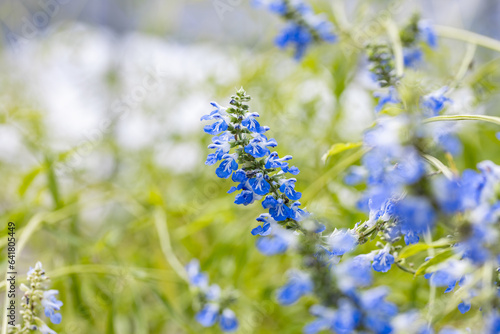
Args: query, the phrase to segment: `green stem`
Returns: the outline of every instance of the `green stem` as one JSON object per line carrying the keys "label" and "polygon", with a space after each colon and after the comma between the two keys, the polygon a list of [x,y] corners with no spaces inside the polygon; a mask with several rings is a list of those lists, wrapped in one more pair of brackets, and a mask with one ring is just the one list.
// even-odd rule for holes
{"label": "green stem", "polygon": [[187,282],[189,282],[186,270],[176,256],[171,245],[170,238],[167,225],[167,218],[164,210],[158,207],[154,212],[153,217],[156,228],[159,236],[161,249],[167,261],[177,274],[181,278]]}
{"label": "green stem", "polygon": [[423,121],[423,123],[428,123],[440,121],[458,121],[462,120],[477,121],[483,121],[493,123],[499,125],[500,125],[500,117],[489,116],[481,115],[442,115],[440,116],[439,116],[428,118]]}
{"label": "green stem", "polygon": [[397,77],[400,78],[404,75],[404,63],[403,50],[401,40],[399,34],[398,28],[393,20],[390,19],[385,22],[385,27],[391,40],[391,42],[394,54],[395,60],[396,69]]}
{"label": "green stem", "polygon": [[469,43],[478,45],[495,51],[500,52],[500,41],[475,33],[462,29],[439,25],[435,25],[434,27],[438,35],[442,37],[464,41]]}
{"label": "green stem", "polygon": [[430,155],[424,154],[423,153],[422,157],[439,171],[447,178],[451,180],[453,177],[453,172],[438,159]]}

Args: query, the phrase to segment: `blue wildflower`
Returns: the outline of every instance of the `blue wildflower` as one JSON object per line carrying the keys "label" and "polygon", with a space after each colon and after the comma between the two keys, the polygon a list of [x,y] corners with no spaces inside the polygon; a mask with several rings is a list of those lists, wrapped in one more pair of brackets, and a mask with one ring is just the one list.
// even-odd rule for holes
{"label": "blue wildflower", "polygon": [[204,327],[211,327],[217,322],[219,314],[219,308],[220,307],[215,304],[206,304],[196,315],[195,317],[196,321],[202,325]]}
{"label": "blue wildflower", "polygon": [[256,158],[261,158],[270,154],[270,150],[266,147],[277,147],[277,142],[273,139],[268,140],[266,136],[259,134],[252,139],[244,148],[245,152],[251,155]]}
{"label": "blue wildflower", "polygon": [[206,288],[208,285],[208,278],[206,274],[201,272],[200,269],[199,261],[196,259],[192,259],[185,267],[188,277],[190,284],[196,287],[202,288]]}
{"label": "blue wildflower", "polygon": [[268,194],[270,190],[270,184],[266,177],[261,174],[263,173],[257,173],[256,176],[249,181],[252,188],[255,193],[262,196]]}
{"label": "blue wildflower", "polygon": [[398,313],[397,307],[392,303],[385,301],[385,298],[388,292],[385,287],[379,287],[364,292],[361,296],[361,304],[366,313],[366,317],[363,318],[364,325],[375,333],[380,334],[388,334],[392,332],[391,319]]}
{"label": "blue wildflower", "polygon": [[292,156],[288,155],[280,159],[277,153],[278,152],[273,152],[266,158],[265,163],[265,168],[269,169],[278,168],[283,168],[288,167],[288,163],[284,161],[292,160]]}
{"label": "blue wildflower", "polygon": [[303,330],[304,334],[314,334],[318,333],[323,330],[326,330],[331,328],[335,319],[336,314],[335,310],[326,307],[321,305],[313,305],[310,309],[311,314],[318,318],[309,323],[305,326]]}
{"label": "blue wildflower", "polygon": [[372,278],[371,263],[374,256],[367,254],[363,254],[344,261],[339,264],[336,271],[337,278],[339,281],[339,287],[344,291],[352,291],[352,288],[369,286],[372,282]]}
{"label": "blue wildflower", "polygon": [[290,270],[288,274],[288,282],[284,286],[277,290],[277,299],[280,304],[285,305],[290,305],[294,303],[301,297],[306,294],[311,293],[313,289],[313,283],[309,276],[305,273],[297,270]]}
{"label": "blue wildflower", "polygon": [[421,49],[419,47],[416,47],[412,48],[404,48],[403,50],[403,54],[404,66],[410,68],[415,68],[421,62],[423,57],[423,53]]}
{"label": "blue wildflower", "polygon": [[471,308],[471,304],[463,301],[458,305],[458,310],[463,314],[467,313]]}
{"label": "blue wildflower", "polygon": [[264,255],[269,256],[284,253],[288,248],[289,242],[281,236],[276,234],[271,234],[273,235],[268,235],[264,237],[257,239],[256,244],[257,249]]}
{"label": "blue wildflower", "polygon": [[377,106],[375,108],[375,112],[378,113],[381,111],[386,104],[393,104],[399,103],[401,102],[398,96],[397,92],[395,88],[391,86],[388,90],[386,94],[378,92],[374,93],[374,97],[378,97],[379,98]]}
{"label": "blue wildflower", "polygon": [[296,192],[294,188],[295,188],[296,179],[294,178],[290,178],[292,179],[280,180],[281,185],[280,187],[280,191],[284,194],[291,200],[292,200],[296,201],[300,199],[302,194],[300,192]]}
{"label": "blue wildflower", "polygon": [[448,214],[452,214],[460,211],[463,209],[462,202],[462,190],[459,181],[455,179],[450,180],[443,176],[437,178],[433,181],[433,185],[434,193],[436,199],[442,211]]}
{"label": "blue wildflower", "polygon": [[436,48],[437,46],[437,35],[434,28],[430,23],[428,20],[420,20],[418,23],[419,32],[422,40],[430,47],[432,48]]}
{"label": "blue wildflower", "polygon": [[42,300],[41,301],[42,306],[44,309],[45,315],[50,319],[52,323],[56,324],[60,324],[62,319],[62,315],[60,313],[56,313],[57,310],[58,312],[63,304],[61,301],[57,300],[56,296],[59,294],[59,290],[48,290],[44,291]]}
{"label": "blue wildflower", "polygon": [[231,332],[236,331],[239,325],[235,313],[231,310],[226,308],[222,311],[219,322],[220,327],[222,331],[227,332]]}
{"label": "blue wildflower", "polygon": [[224,159],[216,170],[216,175],[221,178],[228,178],[232,173],[234,171],[238,169],[238,163],[236,162],[237,156],[236,154],[226,154],[221,158]]}
{"label": "blue wildflower", "polygon": [[452,101],[451,99],[445,96],[445,94],[448,90],[448,86],[444,86],[438,90],[423,97],[422,100],[422,105],[424,109],[424,113],[429,117],[438,116],[440,112],[444,109],[445,104]]}
{"label": "blue wildflower", "polygon": [[347,174],[344,177],[344,183],[350,186],[354,186],[359,184],[363,182],[366,178],[368,173],[366,169],[364,167],[358,166],[351,166],[348,170]]}
{"label": "blue wildflower", "polygon": [[351,251],[357,244],[358,240],[358,236],[354,231],[345,229],[335,229],[329,237],[328,242],[331,248],[330,255],[335,256],[343,255],[347,252]]}
{"label": "blue wildflower", "polygon": [[383,249],[376,255],[375,254],[374,260],[372,266],[375,271],[382,272],[387,272],[391,267],[395,260],[394,261],[394,257],[389,251],[389,245],[388,245]]}
{"label": "blue wildflower", "polygon": [[433,227],[436,219],[436,215],[432,206],[425,197],[419,197],[409,196],[396,203],[394,208],[400,227],[401,231],[405,236],[405,240],[406,244],[410,244],[418,242],[419,238],[418,235]]}

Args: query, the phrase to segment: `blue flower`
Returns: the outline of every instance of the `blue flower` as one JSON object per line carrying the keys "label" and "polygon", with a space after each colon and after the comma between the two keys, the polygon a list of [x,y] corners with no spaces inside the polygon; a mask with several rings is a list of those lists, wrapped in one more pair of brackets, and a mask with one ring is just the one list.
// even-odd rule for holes
{"label": "blue flower", "polygon": [[314,286],[312,281],[309,276],[305,273],[297,270],[291,270],[288,274],[289,280],[284,286],[277,290],[277,299],[280,304],[285,305],[290,305],[294,303],[304,295],[312,292]]}
{"label": "blue flower", "polygon": [[366,178],[368,173],[366,169],[362,167],[358,166],[352,166],[348,169],[348,173],[345,175],[344,179],[344,183],[350,186],[354,186],[359,184],[363,182]]}
{"label": "blue flower", "polygon": [[434,193],[437,201],[440,207],[444,212],[448,214],[452,214],[460,211],[463,209],[462,202],[462,190],[458,180],[454,179],[450,180],[444,177],[439,177],[434,180],[433,185]]}
{"label": "blue flower", "polygon": [[196,321],[200,323],[203,327],[211,327],[217,322],[219,314],[219,308],[217,305],[213,304],[206,304],[196,315],[195,317]]}
{"label": "blue flower", "polygon": [[376,255],[375,254],[374,260],[372,266],[375,271],[382,272],[387,272],[391,267],[394,262],[394,257],[393,255],[389,253],[388,247],[387,247],[382,250]]}
{"label": "blue flower", "polygon": [[358,237],[356,233],[352,230],[340,229],[335,229],[329,237],[328,242],[331,248],[330,255],[335,256],[343,255],[347,252],[351,251],[356,246],[358,241]]}
{"label": "blue flower", "polygon": [[409,196],[395,204],[395,213],[399,222],[401,231],[405,236],[405,240],[406,244],[410,244],[418,242],[419,239],[417,235],[422,233],[433,227],[436,219],[436,215],[432,206],[425,197],[419,197]]}
{"label": "blue flower", "polygon": [[500,317],[498,311],[499,310],[494,309],[486,316],[485,327],[485,334],[496,334],[500,333]]}
{"label": "blue flower", "polygon": [[50,318],[51,322],[55,324],[60,324],[63,316],[59,313],[54,312],[59,311],[63,303],[60,301],[55,297],[59,294],[59,290],[48,290],[43,292],[43,297],[41,301],[42,306],[44,309],[45,315]]}
{"label": "blue flower", "polygon": [[245,206],[246,206],[253,203],[255,200],[259,198],[260,197],[256,197],[256,195],[253,191],[249,190],[242,190],[240,194],[236,195],[234,203],[237,204],[241,204]]}
{"label": "blue flower", "polygon": [[251,234],[255,236],[255,235],[266,236],[270,234],[271,232],[271,227],[270,223],[267,222],[262,225],[262,226],[260,225],[253,229],[252,228]]}
{"label": "blue flower", "polygon": [[232,310],[225,308],[222,312],[222,313],[220,317],[219,324],[222,331],[227,332],[232,332],[237,330],[238,326],[238,321],[235,314]]}
{"label": "blue flower", "polygon": [[272,234],[258,239],[257,238],[256,245],[257,248],[263,255],[270,256],[283,253],[288,249],[289,243],[288,241],[279,235]]}
{"label": "blue flower", "polygon": [[262,223],[262,226],[257,226],[256,228],[252,229],[251,234],[255,236],[255,235],[266,236],[270,234],[272,230],[271,225],[271,223],[275,224],[276,223],[272,217],[268,214],[261,214],[256,220]]}
{"label": "blue flower", "polygon": [[289,173],[293,175],[298,175],[300,171],[296,166],[288,167],[289,166],[284,166],[283,168],[282,166],[282,171],[286,173]]}
{"label": "blue flower", "polygon": [[444,86],[438,90],[423,97],[422,100],[422,105],[425,111],[425,114],[429,117],[438,116],[440,112],[444,109],[445,103],[453,101],[444,95],[448,91],[448,87]]}
{"label": "blue flower", "polygon": [[340,299],[338,302],[338,309],[331,329],[336,333],[343,334],[352,333],[356,328],[359,324],[361,317],[361,313],[349,300],[345,299]]}
{"label": "blue flower", "polygon": [[281,183],[280,190],[280,191],[287,196],[290,200],[294,200],[295,201],[300,199],[302,194],[300,192],[296,192],[294,188],[295,188],[296,179],[294,178],[290,178],[292,179],[280,180]]}
{"label": "blue flower", "polygon": [[423,53],[421,49],[417,47],[413,48],[404,48],[403,51],[404,66],[410,68],[415,68],[421,62],[423,57]]}
{"label": "blue flower", "polygon": [[362,254],[342,262],[338,265],[336,273],[340,288],[344,291],[351,291],[354,289],[352,288],[368,286],[372,283],[372,274],[371,265],[372,257],[368,254]]}
{"label": "blue flower", "polygon": [[291,211],[289,207],[284,203],[283,199],[279,198],[281,199],[276,200],[276,202],[274,206],[269,209],[269,212],[273,218],[277,221],[283,221],[290,217],[291,213]]}
{"label": "blue flower", "polygon": [[226,154],[222,157],[224,160],[216,170],[216,175],[221,178],[228,178],[232,173],[234,171],[238,169],[238,165],[236,161],[237,157],[236,154]]}
{"label": "blue flower", "polygon": [[401,102],[398,96],[397,92],[395,88],[391,86],[386,94],[378,92],[374,93],[374,96],[379,98],[378,104],[375,108],[375,112],[378,113],[381,111],[386,104],[394,103],[399,103]]}
{"label": "blue flower", "polygon": [[253,178],[249,181],[252,188],[255,193],[262,196],[268,194],[270,190],[270,184],[268,180],[265,179],[267,178],[263,176],[262,173],[257,173],[255,178]]}
{"label": "blue flower", "polygon": [[440,147],[454,156],[456,156],[462,153],[463,147],[461,142],[457,136],[452,133],[443,133],[445,134],[438,135],[436,139]]}
{"label": "blue flower", "polygon": [[32,329],[37,329],[43,334],[56,334],[58,333],[48,327],[46,324],[42,324],[41,326],[37,328],[35,325],[34,327],[36,327]]}
{"label": "blue flower", "polygon": [[196,259],[192,259],[185,267],[188,277],[190,284],[196,287],[205,288],[208,286],[208,278],[206,274],[201,272],[200,269],[199,261]]}
{"label": "blue flower", "polygon": [[458,310],[463,314],[467,313],[471,308],[471,304],[463,301],[458,305]]}
{"label": "blue flower", "polygon": [[276,46],[282,49],[286,48],[290,44],[294,45],[295,49],[294,59],[300,60],[304,55],[309,45],[314,41],[313,37],[306,26],[301,25],[294,22],[290,22],[283,28],[279,35],[275,38],[275,42]]}
{"label": "blue flower", "polygon": [[[301,203],[297,201],[291,205],[289,213],[289,218],[293,219],[297,221],[301,221],[311,215],[310,213],[300,208]],[[324,225],[320,224],[319,224],[315,230],[317,234],[318,233],[322,232],[324,229]]]}
{"label": "blue flower", "polygon": [[281,221],[285,220],[290,217],[291,212],[290,208],[286,205],[282,199],[280,198],[276,200],[272,195],[267,195],[262,203],[264,209],[269,209],[269,212],[275,221]]}
{"label": "blue flower", "polygon": [[259,123],[255,118],[255,117],[259,117],[259,113],[247,113],[241,124],[246,127],[249,131],[260,134],[265,132],[269,130],[269,127],[262,127]]}
{"label": "blue flower", "polygon": [[276,147],[277,143],[275,139],[268,140],[266,136],[259,134],[252,139],[244,148],[245,152],[251,155],[256,158],[260,158],[269,155],[271,151],[266,147]]}
{"label": "blue flower", "polygon": [[303,330],[304,334],[315,334],[323,330],[331,329],[333,323],[335,320],[336,313],[333,309],[320,305],[313,305],[310,309],[310,313],[317,317],[316,319],[305,326]]}
{"label": "blue flower", "polygon": [[397,308],[394,304],[384,300],[388,292],[385,287],[380,287],[363,292],[361,298],[361,304],[366,313],[366,317],[363,319],[364,325],[375,333],[380,334],[388,334],[392,332],[391,320],[398,312]]}
{"label": "blue flower", "polygon": [[418,23],[419,32],[423,41],[427,44],[432,48],[436,48],[437,46],[437,35],[433,27],[428,20],[420,20]]}
{"label": "blue flower", "polygon": [[339,334],[346,334],[351,333],[355,330],[359,323],[361,318],[361,313],[348,299],[340,299],[338,302],[338,310],[336,311],[321,305],[313,305],[310,309],[310,313],[318,318],[304,327],[304,333],[309,334],[315,334],[323,330],[330,330]]}
{"label": "blue flower", "polygon": [[429,283],[434,286],[442,287],[446,286],[448,291],[448,292],[453,290],[456,284],[462,277],[464,272],[464,268],[465,264],[457,260],[451,260],[446,262],[446,264],[439,269],[432,273],[425,275],[426,278],[429,279]]}
{"label": "blue flower", "polygon": [[269,169],[276,168],[283,168],[288,167],[288,163],[284,162],[292,159],[292,156],[288,155],[282,158],[279,158],[278,154],[276,152],[272,152],[266,159],[265,164],[265,168]]}
{"label": "blue flower", "polygon": [[210,301],[214,301],[215,302],[219,300],[221,295],[221,290],[220,286],[216,284],[212,284],[204,291],[205,295],[205,298]]}
{"label": "blue flower", "polygon": [[216,135],[228,129],[228,123],[225,121],[229,119],[224,107],[219,106],[216,102],[211,102],[211,104],[215,109],[210,114],[202,116],[200,120],[211,120],[215,119],[216,121],[213,123],[204,127],[205,132],[212,135]]}

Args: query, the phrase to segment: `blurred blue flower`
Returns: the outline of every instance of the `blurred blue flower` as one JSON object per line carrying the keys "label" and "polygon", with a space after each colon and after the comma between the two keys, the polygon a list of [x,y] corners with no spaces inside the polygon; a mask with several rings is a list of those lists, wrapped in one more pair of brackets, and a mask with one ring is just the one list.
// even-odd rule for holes
{"label": "blurred blue flower", "polygon": [[59,294],[59,290],[48,290],[44,291],[42,300],[41,301],[42,306],[44,309],[45,315],[50,318],[51,322],[55,324],[60,324],[62,319],[62,315],[60,313],[56,313],[57,310],[58,312],[63,304],[61,301],[57,300],[56,296]]}
{"label": "blurred blue flower", "polygon": [[301,297],[304,295],[312,292],[314,286],[312,281],[308,274],[297,270],[290,270],[288,273],[288,282],[284,286],[277,290],[277,299],[280,304],[285,305],[290,305],[294,303]]}
{"label": "blurred blue flower", "polygon": [[198,323],[199,323],[204,327],[211,327],[217,322],[219,314],[219,306],[218,306],[214,304],[207,304],[196,314],[195,318]]}
{"label": "blurred blue flower", "polygon": [[386,104],[394,104],[399,103],[401,102],[398,96],[398,94],[395,88],[391,86],[390,88],[389,86],[387,93],[376,92],[374,93],[374,97],[379,98],[377,106],[375,108],[375,112],[378,113],[381,111]]}
{"label": "blurred blue flower", "polygon": [[335,229],[329,237],[328,239],[328,243],[332,251],[329,251],[330,255],[335,256],[343,255],[347,252],[351,251],[356,246],[358,241],[358,237],[356,233],[352,230],[342,229]]}
{"label": "blurred blue flower", "polygon": [[238,321],[235,314],[232,310],[225,308],[222,312],[222,313],[220,317],[219,324],[222,331],[227,332],[232,332],[237,330],[238,326]]}
{"label": "blurred blue flower", "polygon": [[428,199],[424,197],[408,196],[395,204],[395,214],[399,222],[401,231],[405,236],[405,240],[406,244],[412,244],[418,242],[419,238],[418,235],[433,227],[436,219],[436,215],[433,208]]}

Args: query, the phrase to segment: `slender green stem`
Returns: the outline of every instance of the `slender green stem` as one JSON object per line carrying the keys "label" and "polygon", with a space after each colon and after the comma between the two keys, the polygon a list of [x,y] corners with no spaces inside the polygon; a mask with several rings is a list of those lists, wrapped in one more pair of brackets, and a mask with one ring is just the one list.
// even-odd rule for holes
{"label": "slender green stem", "polygon": [[424,154],[423,153],[423,158],[432,165],[446,177],[446,178],[451,179],[453,178],[453,172],[438,159],[430,155]]}
{"label": "slender green stem", "polygon": [[408,273],[410,273],[414,275],[416,274],[416,271],[410,268],[404,266],[399,262],[397,262],[395,263],[397,267],[404,271]]}
{"label": "slender green stem", "polygon": [[458,121],[462,120],[477,121],[483,121],[493,123],[499,125],[500,125],[500,117],[489,116],[481,115],[442,115],[440,116],[439,116],[428,118],[423,121],[423,123],[428,123],[440,121]]}
{"label": "slender green stem", "polygon": [[452,88],[455,88],[462,80],[465,76],[472,62],[477,48],[476,44],[468,44],[465,52],[464,57],[456,76],[452,85]]}
{"label": "slender green stem", "polygon": [[160,245],[165,258],[174,270],[179,276],[179,277],[188,282],[188,279],[186,271],[184,267],[175,255],[172,248],[170,240],[170,236],[168,231],[167,222],[167,218],[165,213],[163,209],[158,207],[154,212],[153,217],[160,241]]}
{"label": "slender green stem", "polygon": [[435,25],[434,27],[438,35],[442,37],[464,41],[469,43],[474,44],[500,52],[500,41],[475,33],[465,30],[457,28],[439,25]]}
{"label": "slender green stem", "polygon": [[399,34],[398,28],[393,20],[390,19],[385,22],[385,27],[391,40],[391,42],[394,54],[395,60],[396,69],[397,77],[400,78],[403,76],[404,70],[404,63],[403,50],[401,40]]}

